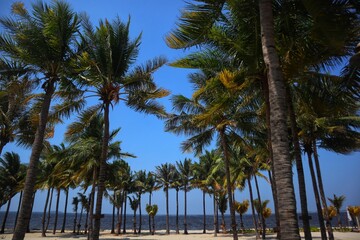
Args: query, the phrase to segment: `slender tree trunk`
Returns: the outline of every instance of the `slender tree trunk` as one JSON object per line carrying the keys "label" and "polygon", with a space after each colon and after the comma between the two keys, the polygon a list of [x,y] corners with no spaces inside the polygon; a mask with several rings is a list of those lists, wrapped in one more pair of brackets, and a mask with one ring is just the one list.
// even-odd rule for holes
{"label": "slender tree trunk", "polygon": [[203,233],[206,233],[206,205],[205,207],[206,202],[205,200],[206,194],[204,190],[203,193]]}
{"label": "slender tree trunk", "polygon": [[[112,221],[111,234],[114,234],[115,232],[115,204],[113,204],[112,215]],[[116,198],[115,190],[113,196],[114,201],[116,201],[115,197]]]}
{"label": "slender tree trunk", "polygon": [[260,193],[257,179],[256,175],[254,173],[254,178],[257,192],[259,203],[260,201],[260,211],[259,215],[261,220],[262,226],[262,239],[265,239],[266,235],[266,228],[265,219],[262,213],[263,209],[262,208],[262,202]]}
{"label": "slender tree trunk", "polygon": [[321,205],[318,191],[317,186],[316,178],[314,169],[311,156],[311,147],[309,146],[305,146],[305,150],[307,154],[308,158],[310,172],[312,180],[312,182],[314,193],[316,204],[318,214],[319,226],[320,226],[321,238],[322,240],[326,240],[327,239],[325,226],[324,223],[324,219],[322,213]]}
{"label": "slender tree trunk", "polygon": [[138,234],[141,234],[142,223],[142,219],[141,204],[141,194],[139,194],[139,227]]}
{"label": "slender tree trunk", "polygon": [[76,233],[77,217],[77,207],[75,213],[75,214],[73,222],[73,233]]}
{"label": "slender tree trunk", "polygon": [[65,231],[66,222],[67,214],[68,197],[69,193],[69,188],[66,188],[65,191],[66,196],[65,197],[65,203],[64,210],[63,221],[62,226],[61,233],[64,233]]}
{"label": "slender tree trunk", "polygon": [[94,209],[95,199],[95,190],[98,177],[97,171],[97,167],[94,167],[93,172],[93,179],[91,191],[91,196],[89,200],[90,200],[89,216],[89,220],[88,233],[88,240],[91,238],[93,230]]}
{"label": "slender tree trunk", "polygon": [[3,234],[5,231],[5,227],[9,211],[12,197],[10,197],[8,201],[8,202],[5,214],[3,220],[2,227],[0,231],[0,234]]}
{"label": "slender tree trunk", "polygon": [[177,187],[176,192],[176,234],[179,234],[179,206],[178,202],[179,204],[178,198],[178,194],[179,190]]}
{"label": "slender tree trunk", "polygon": [[23,191],[20,191],[19,201],[16,215],[14,225],[14,231],[15,229],[16,223],[18,218],[19,210],[20,212],[21,203],[22,199]]}
{"label": "slender tree trunk", "polygon": [[45,92],[41,109],[39,120],[39,124],[36,131],[29,163],[25,181],[23,197],[18,221],[16,225],[15,231],[13,235],[13,240],[23,240],[28,227],[31,215],[32,207],[32,199],[35,188],[38,164],[41,152],[43,147],[43,143],[49,110],[51,103],[52,96],[55,90],[54,83],[56,79],[49,79]]}
{"label": "slender tree trunk", "polygon": [[[150,215],[148,217],[149,224],[148,222],[149,228],[149,232],[152,233],[151,226],[151,219],[152,219]],[[149,195],[149,204],[151,207],[151,199],[152,193],[150,190]]]}
{"label": "slender tree trunk", "polygon": [[101,212],[102,208],[102,204],[103,194],[105,187],[106,164],[106,162],[108,153],[109,131],[109,102],[105,102],[104,105],[104,132],[102,145],[102,149],[100,161],[100,166],[98,182],[98,189],[96,201],[96,208],[94,218],[94,228],[92,234],[92,239],[90,240],[99,240],[100,231],[100,227],[102,215]]}
{"label": "slender tree trunk", "polygon": [[156,234],[155,233],[155,225],[154,216],[150,217],[152,218],[152,235]]}
{"label": "slender tree trunk", "polygon": [[117,219],[116,230],[116,235],[119,235],[120,231],[120,225],[121,227],[120,218],[121,216],[120,211],[120,207],[117,207],[116,211],[117,211],[116,215]]}
{"label": "slender tree trunk", "polygon": [[225,130],[224,128],[220,130],[220,135],[222,148],[224,156],[225,164],[225,170],[227,185],[227,189],[229,205],[230,210],[231,222],[231,228],[233,232],[233,239],[236,240],[238,239],[236,223],[235,215],[235,211],[233,203],[232,192],[231,180],[230,171],[230,163],[227,143],[226,141]]}
{"label": "slender tree trunk", "polygon": [[77,226],[77,235],[81,234],[80,233],[80,231],[82,219],[84,207],[83,205],[81,208],[79,219]]}
{"label": "slender tree trunk", "polygon": [[254,206],[253,202],[254,203],[252,188],[251,184],[250,177],[247,178],[248,184],[250,197],[250,201],[252,212],[253,223],[254,225],[256,235],[256,239],[260,239],[260,236],[258,230],[258,224],[256,218],[255,210]]}
{"label": "slender tree trunk", "polygon": [[125,192],[124,195],[124,215],[123,230],[124,235],[126,232],[126,218],[127,216],[126,214],[127,210],[126,212],[127,206],[127,192]]}
{"label": "slender tree trunk", "polygon": [[84,234],[87,234],[88,226],[89,212],[90,211],[86,210],[86,215],[84,229]]}
{"label": "slender tree trunk", "polygon": [[185,184],[184,193],[184,234],[188,234],[187,225],[187,187]]}
{"label": "slender tree trunk", "polygon": [[[36,189],[33,193],[31,203],[31,204],[30,218],[31,220],[32,214],[34,203],[36,192],[37,191]],[[30,233],[30,220],[29,220],[28,224],[26,228],[27,228],[26,231],[26,233]]]}
{"label": "slender tree trunk", "polygon": [[51,214],[52,203],[54,188],[51,188],[50,200],[49,201],[49,206],[48,210],[47,219],[45,230],[46,231],[48,230],[49,222],[50,224]]}
{"label": "slender tree trunk", "polygon": [[286,96],[288,104],[289,113],[292,136],[292,141],[294,149],[294,154],[295,156],[297,173],[298,177],[299,191],[301,207],[303,227],[304,229],[305,240],[311,240],[312,238],[310,226],[308,209],[307,205],[307,201],[306,186],[304,173],[301,155],[301,150],[299,141],[298,136],[298,130],[295,113],[290,90],[287,84],[286,91]]}
{"label": "slender tree trunk", "polygon": [[245,230],[243,220],[243,216],[244,215],[240,214],[240,227],[242,231],[242,233],[245,233]]}
{"label": "slender tree trunk", "polygon": [[328,208],[327,206],[325,194],[323,186],[321,171],[319,162],[317,150],[316,141],[313,141],[313,145],[314,157],[315,164],[317,176],[319,189],[320,191],[320,195],[322,203],[324,210],[324,216],[326,223],[327,230],[328,232],[329,240],[334,240],[334,237],[331,224],[331,220],[329,218]]}
{"label": "slender tree trunk", "polygon": [[133,221],[133,228],[134,234],[138,233],[136,231],[136,209],[134,210]]}
{"label": "slender tree trunk", "polygon": [[165,191],[166,195],[166,234],[170,234],[169,221],[169,201],[168,196],[169,198],[168,192],[168,188],[167,186]]}
{"label": "slender tree trunk", "polygon": [[217,237],[217,223],[218,225],[217,218],[217,205],[215,197],[215,192],[213,195],[213,204],[214,216],[213,214],[214,222],[214,237]]}
{"label": "slender tree trunk", "polygon": [[56,205],[55,218],[54,223],[53,234],[55,234],[57,229],[58,213],[59,204],[60,196],[60,189],[61,188],[57,189],[57,196]]}
{"label": "slender tree trunk", "polygon": [[117,235],[121,234],[122,219],[124,203],[124,194],[125,196],[124,191],[122,195],[121,193],[121,198],[122,198],[120,206],[120,213],[118,218],[117,231]]}
{"label": "slender tree trunk", "polygon": [[287,120],[285,92],[285,86],[281,70],[279,58],[276,51],[276,46],[274,34],[274,25],[271,0],[260,0],[259,3],[262,43],[262,47],[264,59],[268,72],[269,92],[269,97],[271,113],[270,117],[271,135],[272,148],[274,164],[274,179],[277,189],[278,202],[282,205],[279,209],[280,225],[280,238],[283,239],[299,240],[300,238],[296,209],[296,203],[292,176],[291,161],[288,140],[287,125],[286,120]]}
{"label": "slender tree trunk", "polygon": [[51,189],[49,188],[48,190],[46,199],[43,213],[42,220],[42,237],[46,237],[46,230],[45,226],[46,220],[46,213],[48,205]]}

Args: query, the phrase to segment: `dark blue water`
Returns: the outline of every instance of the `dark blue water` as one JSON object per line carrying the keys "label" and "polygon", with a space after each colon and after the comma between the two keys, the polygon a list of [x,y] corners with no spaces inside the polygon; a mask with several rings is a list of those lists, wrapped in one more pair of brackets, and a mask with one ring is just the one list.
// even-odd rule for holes
{"label": "dark blue water", "polygon": [[[203,215],[187,215],[188,230],[199,230],[203,229]],[[34,212],[32,215],[30,225],[30,229],[35,230],[41,229],[41,223],[42,213]],[[156,229],[166,229],[166,215],[159,215],[155,217]],[[101,227],[103,230],[107,229],[111,229],[112,218],[112,214],[105,214],[104,218],[101,221]],[[6,228],[11,230],[14,226],[16,212],[10,212],[7,219]],[[253,224],[252,215],[243,215],[243,218],[245,228],[253,228]],[[66,230],[73,230],[74,215],[73,213],[68,213],[67,217]],[[209,231],[213,229],[213,216],[209,214],[206,218],[206,227]],[[126,229],[133,229],[133,215],[128,214],[126,221]],[[266,225],[269,229],[275,226],[275,218],[272,214],[266,221]],[[142,219],[142,230],[148,230],[148,215],[143,214]],[[170,223],[170,230],[176,230],[176,216],[170,215],[169,219]],[[310,220],[311,226],[317,227],[319,226],[316,213],[311,213],[312,220]],[[63,214],[59,213],[57,229],[61,229],[63,220]],[[230,215],[225,215],[225,221],[227,228],[230,228]],[[54,214],[52,214],[50,220],[49,229],[53,229],[54,225]],[[179,228],[183,230],[183,217],[182,214],[179,218]],[[344,225],[347,223],[346,218],[346,214],[345,212],[341,214],[341,218]],[[82,218],[81,229],[83,229],[85,222],[85,213]],[[4,212],[0,212],[0,224],[2,224]],[[333,226],[337,224],[337,218],[332,220]],[[239,225],[240,218],[237,213],[236,218]],[[139,216],[137,216],[137,229],[139,226]],[[221,216],[219,213],[219,225],[221,222]],[[300,227],[302,227],[302,221],[299,220]],[[79,220],[79,213],[78,218]]]}

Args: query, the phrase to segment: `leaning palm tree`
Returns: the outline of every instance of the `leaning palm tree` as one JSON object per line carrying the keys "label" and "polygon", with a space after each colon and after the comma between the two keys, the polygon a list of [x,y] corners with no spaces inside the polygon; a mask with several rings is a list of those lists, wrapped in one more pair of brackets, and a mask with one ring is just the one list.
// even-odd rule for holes
{"label": "leaning palm tree", "polygon": [[37,167],[42,149],[46,126],[48,120],[49,110],[56,88],[61,87],[67,88],[67,92],[62,92],[69,97],[77,92],[72,90],[75,86],[67,76],[70,71],[70,62],[76,56],[75,51],[76,36],[79,29],[79,21],[77,15],[72,11],[67,3],[60,1],[53,1],[50,5],[40,2],[33,4],[32,7],[33,11],[29,12],[24,8],[24,4],[18,2],[13,5],[12,10],[14,14],[15,18],[2,18],[0,21],[1,25],[7,30],[6,35],[1,35],[0,40],[0,50],[2,54],[24,63],[32,68],[44,77],[38,82],[44,92],[39,96],[42,100],[38,124],[32,148],[26,180],[21,208],[13,239],[24,239],[31,213],[31,209],[32,197],[34,190]]}
{"label": "leaning palm tree", "polygon": [[341,227],[342,225],[341,221],[341,217],[340,212],[342,207],[345,200],[345,196],[344,195],[338,196],[337,197],[335,193],[333,197],[334,198],[328,198],[328,199],[333,205],[336,208],[336,212],[338,217],[338,226]]}
{"label": "leaning palm tree", "polygon": [[165,163],[160,166],[156,166],[156,173],[155,171],[156,180],[159,186],[163,188],[165,192],[166,204],[166,234],[170,234],[169,215],[169,189],[171,185],[172,177],[175,170],[176,169],[174,165],[167,163]]}
{"label": "leaning palm tree", "polygon": [[79,71],[81,71],[81,78],[85,84],[89,86],[89,92],[94,93],[100,100],[100,105],[104,115],[104,131],[102,143],[102,150],[100,160],[99,176],[95,215],[94,227],[92,235],[92,239],[99,239],[101,208],[104,189],[105,173],[109,135],[109,118],[110,106],[112,106],[120,101],[124,101],[130,108],[143,112],[151,114],[155,114],[160,117],[166,115],[163,107],[156,103],[154,100],[168,95],[168,92],[157,87],[152,78],[152,73],[165,63],[165,58],[158,58],[148,62],[146,66],[135,67],[130,74],[129,71],[137,57],[140,43],[140,36],[136,37],[134,41],[129,39],[129,32],[130,22],[124,23],[118,18],[110,22],[108,20],[99,22],[99,26],[95,29],[86,17],[83,21],[84,34],[83,35],[83,44],[86,50],[79,58]]}

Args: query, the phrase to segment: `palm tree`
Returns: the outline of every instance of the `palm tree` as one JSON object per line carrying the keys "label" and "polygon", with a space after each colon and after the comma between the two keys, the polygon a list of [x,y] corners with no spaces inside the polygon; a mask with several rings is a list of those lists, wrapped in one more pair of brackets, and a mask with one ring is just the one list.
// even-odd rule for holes
{"label": "palm tree", "polygon": [[187,227],[187,193],[190,189],[190,183],[192,179],[193,176],[192,165],[191,159],[185,158],[186,159],[182,162],[176,162],[177,170],[179,174],[180,185],[181,187],[184,191],[184,234],[188,234]]}
{"label": "palm tree", "polygon": [[128,197],[128,198],[130,202],[130,206],[133,211],[134,211],[133,220],[133,230],[135,234],[137,233],[136,222],[136,212],[139,206],[139,198],[136,196],[131,197],[133,198]]}
{"label": "palm tree", "polygon": [[80,202],[79,198],[77,197],[73,197],[72,204],[73,206],[73,210],[75,214],[74,219],[73,233],[76,233],[77,219],[78,209],[78,205]]}
{"label": "palm tree", "polygon": [[[50,5],[39,2],[32,5],[33,10],[31,13],[27,11],[22,3],[14,3],[12,10],[16,18],[2,18],[0,21],[1,25],[6,29],[7,35],[0,36],[0,51],[13,59],[20,61],[34,69],[38,73],[44,74],[41,85],[44,92],[41,96],[42,100],[41,111],[30,158],[25,184],[22,204],[18,220],[13,239],[23,239],[27,228],[31,213],[31,209],[32,197],[34,190],[37,168],[42,148],[49,111],[52,99],[57,86],[65,86],[69,89],[66,94],[68,97],[76,92],[70,90],[76,86],[65,75],[70,72],[69,68],[71,60],[75,57],[74,50],[75,39],[78,31],[79,23],[77,15],[72,11],[67,3],[60,1],[53,1]],[[70,103],[76,105],[69,98]]]}
{"label": "palm tree", "polygon": [[336,209],[336,213],[338,214],[336,214],[338,217],[338,226],[341,227],[342,225],[341,221],[341,217],[340,212],[343,205],[344,200],[345,202],[345,197],[344,195],[338,196],[337,197],[334,193],[333,199],[329,198],[328,199],[333,205]]}
{"label": "palm tree", "polygon": [[227,210],[227,198],[230,196],[226,196],[226,194],[227,193],[223,192],[219,194],[218,201],[219,211],[221,212],[222,220],[221,227],[224,233],[225,232],[226,234],[226,228],[225,217],[224,215]]}
{"label": "palm tree", "polygon": [[142,170],[135,173],[135,182],[134,184],[135,190],[137,194],[139,202],[139,217],[140,215],[139,222],[139,228],[138,232],[139,234],[141,233],[142,221],[141,202],[141,196],[146,190],[146,185],[147,177],[146,172],[144,169],[142,172]]}
{"label": "palm tree", "polygon": [[154,218],[156,215],[158,210],[158,206],[156,204],[152,205],[147,204],[146,206],[146,210],[150,217],[151,217],[152,225],[152,231],[150,227],[151,233],[153,236],[155,232],[155,223]]}
{"label": "palm tree", "polygon": [[356,219],[357,224],[356,224],[359,229],[360,227],[359,217],[360,215],[360,206],[350,206],[349,205],[348,210],[350,214],[353,218],[357,218]]}
{"label": "palm tree", "polygon": [[156,180],[159,186],[163,188],[165,192],[166,204],[166,234],[170,234],[169,217],[169,194],[168,192],[172,182],[172,176],[176,169],[174,165],[167,163],[163,164],[160,165],[162,166],[156,166],[156,173],[155,171]]}
{"label": "palm tree", "polygon": [[95,90],[88,90],[100,98],[104,116],[104,131],[102,143],[102,151],[100,159],[99,177],[94,227],[92,235],[92,239],[99,239],[101,207],[104,189],[105,173],[109,135],[109,115],[110,107],[122,100],[130,107],[138,111],[164,116],[165,112],[154,100],[168,95],[167,91],[157,88],[152,78],[152,73],[165,63],[165,59],[158,58],[148,62],[146,66],[136,67],[131,74],[127,73],[136,59],[138,53],[140,42],[140,35],[132,41],[129,38],[129,32],[130,22],[124,24],[118,18],[111,22],[107,21],[100,21],[98,26],[95,31],[88,18],[83,20],[84,34],[83,41],[86,51],[79,57],[79,68],[84,70],[81,75],[81,79],[90,87],[95,88]]}
{"label": "palm tree", "polygon": [[249,205],[249,201],[247,200],[242,201],[244,202],[235,202],[235,208],[238,213],[239,213],[240,217],[240,227],[243,233],[244,233],[245,228],[244,227],[243,218],[243,214],[244,214],[248,211]]}
{"label": "palm tree", "polygon": [[[146,192],[150,193],[149,194],[149,200],[148,205],[152,206],[152,192],[156,190],[158,190],[158,186],[156,186],[156,178],[154,173],[150,172],[148,172],[146,179]],[[149,214],[149,229],[150,233],[152,232],[151,229],[151,217]]]}
{"label": "palm tree", "polygon": [[266,229],[265,220],[267,218],[271,215],[271,209],[266,207],[269,202],[269,200],[261,201],[259,199],[255,199],[253,200],[255,208],[257,212],[261,217],[263,219],[262,222],[262,228],[263,234],[262,232],[263,240],[264,238]]}

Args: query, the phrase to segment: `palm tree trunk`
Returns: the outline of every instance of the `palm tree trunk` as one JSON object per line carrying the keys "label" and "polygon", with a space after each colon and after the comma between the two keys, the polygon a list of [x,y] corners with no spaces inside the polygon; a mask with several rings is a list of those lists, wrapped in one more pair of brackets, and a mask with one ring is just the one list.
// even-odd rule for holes
{"label": "palm tree trunk", "polygon": [[48,227],[50,222],[51,214],[52,200],[53,196],[54,188],[51,188],[51,192],[50,196],[49,205],[47,217],[47,221],[45,229],[46,232],[48,229]]}
{"label": "palm tree trunk", "polygon": [[226,226],[224,212],[221,212],[222,222],[221,226],[222,226],[223,233],[226,233]]}
{"label": "palm tree trunk", "polygon": [[279,209],[280,225],[280,235],[281,239],[287,239],[296,240],[300,239],[296,210],[296,202],[293,184],[290,153],[287,138],[288,137],[286,119],[287,121],[285,92],[285,88],[278,55],[275,48],[274,25],[271,0],[260,0],[259,3],[262,46],[264,61],[268,70],[269,93],[269,97],[271,113],[270,118],[271,134],[274,170],[274,179],[277,189],[278,202],[283,204]]}
{"label": "palm tree trunk", "polygon": [[100,166],[98,182],[98,189],[96,201],[96,208],[94,218],[94,227],[91,240],[99,240],[100,231],[100,227],[102,215],[101,213],[103,194],[105,187],[106,164],[107,157],[108,153],[109,131],[109,103],[105,101],[104,108],[104,132],[102,146],[102,150],[100,160]]}
{"label": "palm tree trunk", "polygon": [[76,233],[77,217],[77,207],[75,213],[75,214],[73,222],[73,233]]}
{"label": "palm tree trunk", "polygon": [[217,206],[215,196],[215,192],[213,195],[213,207],[214,213],[213,217],[214,221],[214,237],[217,237],[217,224],[218,226],[217,217]]}
{"label": "palm tree trunk", "polygon": [[16,215],[14,225],[14,230],[16,225],[16,223],[18,218],[19,210],[20,212],[21,203],[22,199],[23,191],[20,191],[19,201]]}
{"label": "palm tree trunk", "polygon": [[[91,191],[91,196],[89,200],[90,200],[89,215],[88,238],[88,240],[91,238],[93,230],[94,209],[95,197],[95,190],[98,177],[97,171],[97,167],[94,167],[93,172],[93,179]],[[75,234],[75,231],[74,232]]]}
{"label": "palm tree trunk", "polygon": [[327,239],[325,227],[322,212],[319,195],[317,187],[317,183],[313,165],[311,155],[311,147],[309,146],[305,146],[305,150],[307,154],[308,158],[310,172],[312,180],[312,182],[314,193],[316,204],[318,215],[319,224],[320,228],[321,236],[322,240],[326,240]]}
{"label": "palm tree trunk", "polygon": [[289,87],[287,85],[286,90],[286,96],[288,104],[289,113],[292,137],[292,141],[294,149],[294,153],[296,162],[296,166],[298,178],[299,189],[300,201],[301,205],[302,219],[304,231],[305,240],[310,240],[312,239],[310,227],[309,216],[307,205],[306,186],[303,167],[301,155],[301,150],[299,141],[298,136],[298,128],[296,122],[296,118]]}
{"label": "palm tree trunk", "polygon": [[[148,222],[149,228],[149,232],[152,233],[151,226],[151,219],[152,219],[150,215],[148,216],[149,224]],[[151,207],[151,199],[152,193],[150,190],[149,195],[149,204]]]}
{"label": "palm tree trunk", "polygon": [[120,206],[119,208],[118,206],[116,215],[117,219],[116,230],[116,235],[119,235],[120,233],[121,219],[120,221],[121,216],[120,211]]}
{"label": "palm tree trunk", "polygon": [[329,240],[334,240],[334,237],[332,229],[331,222],[329,218],[328,208],[327,206],[325,194],[323,186],[321,171],[319,162],[317,150],[316,141],[313,141],[313,145],[314,157],[315,164],[317,176],[319,189],[320,191],[320,195],[323,207],[325,211],[324,212],[324,216],[326,223],[327,230],[328,232]]}
{"label": "palm tree trunk", "polygon": [[[111,234],[114,234],[115,230],[115,205],[113,202],[112,217],[112,221]],[[116,198],[115,190],[113,196],[114,201],[116,201],[115,197]]]}
{"label": "palm tree trunk", "polygon": [[136,231],[136,209],[134,209],[133,222],[133,228],[134,234],[138,233]]}
{"label": "palm tree trunk", "polygon": [[[36,189],[33,193],[31,202],[31,206],[30,217],[31,220],[32,214],[34,203],[36,192],[37,191]],[[28,224],[26,228],[26,233],[30,233],[30,220],[29,220]]]}
{"label": "palm tree trunk", "polygon": [[86,215],[84,229],[84,234],[87,234],[88,226],[89,212],[89,210],[86,210]]}
{"label": "palm tree trunk", "polygon": [[152,235],[156,234],[155,233],[155,225],[154,216],[150,217],[152,218]]}
{"label": "palm tree trunk", "polygon": [[170,234],[169,221],[169,205],[168,192],[168,188],[167,186],[165,191],[166,195],[166,234]]}
{"label": "palm tree trunk", "polygon": [[39,124],[36,131],[34,140],[33,144],[24,186],[24,190],[19,217],[12,239],[15,240],[23,240],[28,227],[31,215],[32,207],[32,203],[36,180],[38,164],[40,156],[43,146],[43,142],[45,134],[46,125],[47,121],[52,98],[55,89],[54,84],[56,80],[55,78],[49,80],[46,86],[45,92],[41,109],[39,120]]}
{"label": "palm tree trunk", "polygon": [[257,192],[259,203],[260,201],[260,213],[258,213],[260,217],[262,225],[262,239],[265,239],[266,231],[265,219],[262,213],[263,209],[262,208],[262,202],[260,193],[257,179],[256,175],[254,173],[254,178]]}
{"label": "palm tree trunk", "polygon": [[64,233],[65,232],[65,228],[67,215],[67,208],[68,202],[69,188],[66,188],[65,191],[66,196],[65,197],[65,203],[64,210],[63,221],[62,226],[61,233]]}
{"label": "palm tree trunk", "polygon": [[257,223],[255,211],[254,204],[252,188],[250,179],[250,175],[247,179],[248,183],[250,198],[250,200],[252,212],[253,223],[254,225],[256,235],[256,239],[260,239],[260,236],[258,232],[258,225]]}
{"label": "palm tree trunk", "polygon": [[188,234],[187,225],[187,187],[185,184],[184,193],[184,234]]}
{"label": "palm tree trunk", "polygon": [[206,204],[205,200],[206,194],[204,190],[203,193],[203,233],[206,233],[206,208],[205,204]]}
{"label": "palm tree trunk", "polygon": [[57,227],[58,215],[59,202],[60,198],[60,189],[61,188],[57,189],[58,194],[57,195],[56,205],[55,218],[54,223],[53,234],[57,233],[56,232]]}
{"label": "palm tree trunk", "polygon": [[0,234],[3,234],[5,231],[5,227],[9,211],[12,197],[10,197],[8,201],[8,202],[5,214],[3,220],[2,227],[0,231]]}
{"label": "palm tree trunk", "polygon": [[138,234],[141,234],[142,223],[142,219],[141,204],[141,194],[139,194],[139,227]]}
{"label": "palm tree trunk", "polygon": [[225,171],[227,183],[227,189],[229,205],[230,210],[231,222],[231,226],[233,233],[233,239],[236,240],[238,239],[236,223],[235,215],[235,211],[233,203],[232,192],[231,180],[230,171],[230,163],[227,143],[226,141],[225,130],[224,128],[220,130],[220,136],[222,148],[224,156],[225,164]]}
{"label": "palm tree trunk", "polygon": [[125,235],[126,231],[126,216],[127,216],[126,214],[127,210],[126,212],[127,208],[127,192],[125,192],[124,195],[124,213],[123,218],[124,216],[123,228],[123,232]]}
{"label": "palm tree trunk", "polygon": [[178,202],[179,203],[178,199],[178,195],[179,189],[176,189],[176,234],[179,234],[179,206]]}
{"label": "palm tree trunk", "polygon": [[244,215],[240,214],[240,227],[242,231],[242,233],[245,233],[245,230],[243,220],[243,216]]}
{"label": "palm tree trunk", "polygon": [[77,235],[81,234],[80,233],[80,230],[81,226],[82,218],[84,206],[82,206],[81,209],[79,219],[77,226]]}
{"label": "palm tree trunk", "polygon": [[46,237],[46,231],[45,227],[46,219],[46,212],[48,205],[51,189],[49,188],[48,190],[46,199],[43,213],[42,220],[42,237]]}

